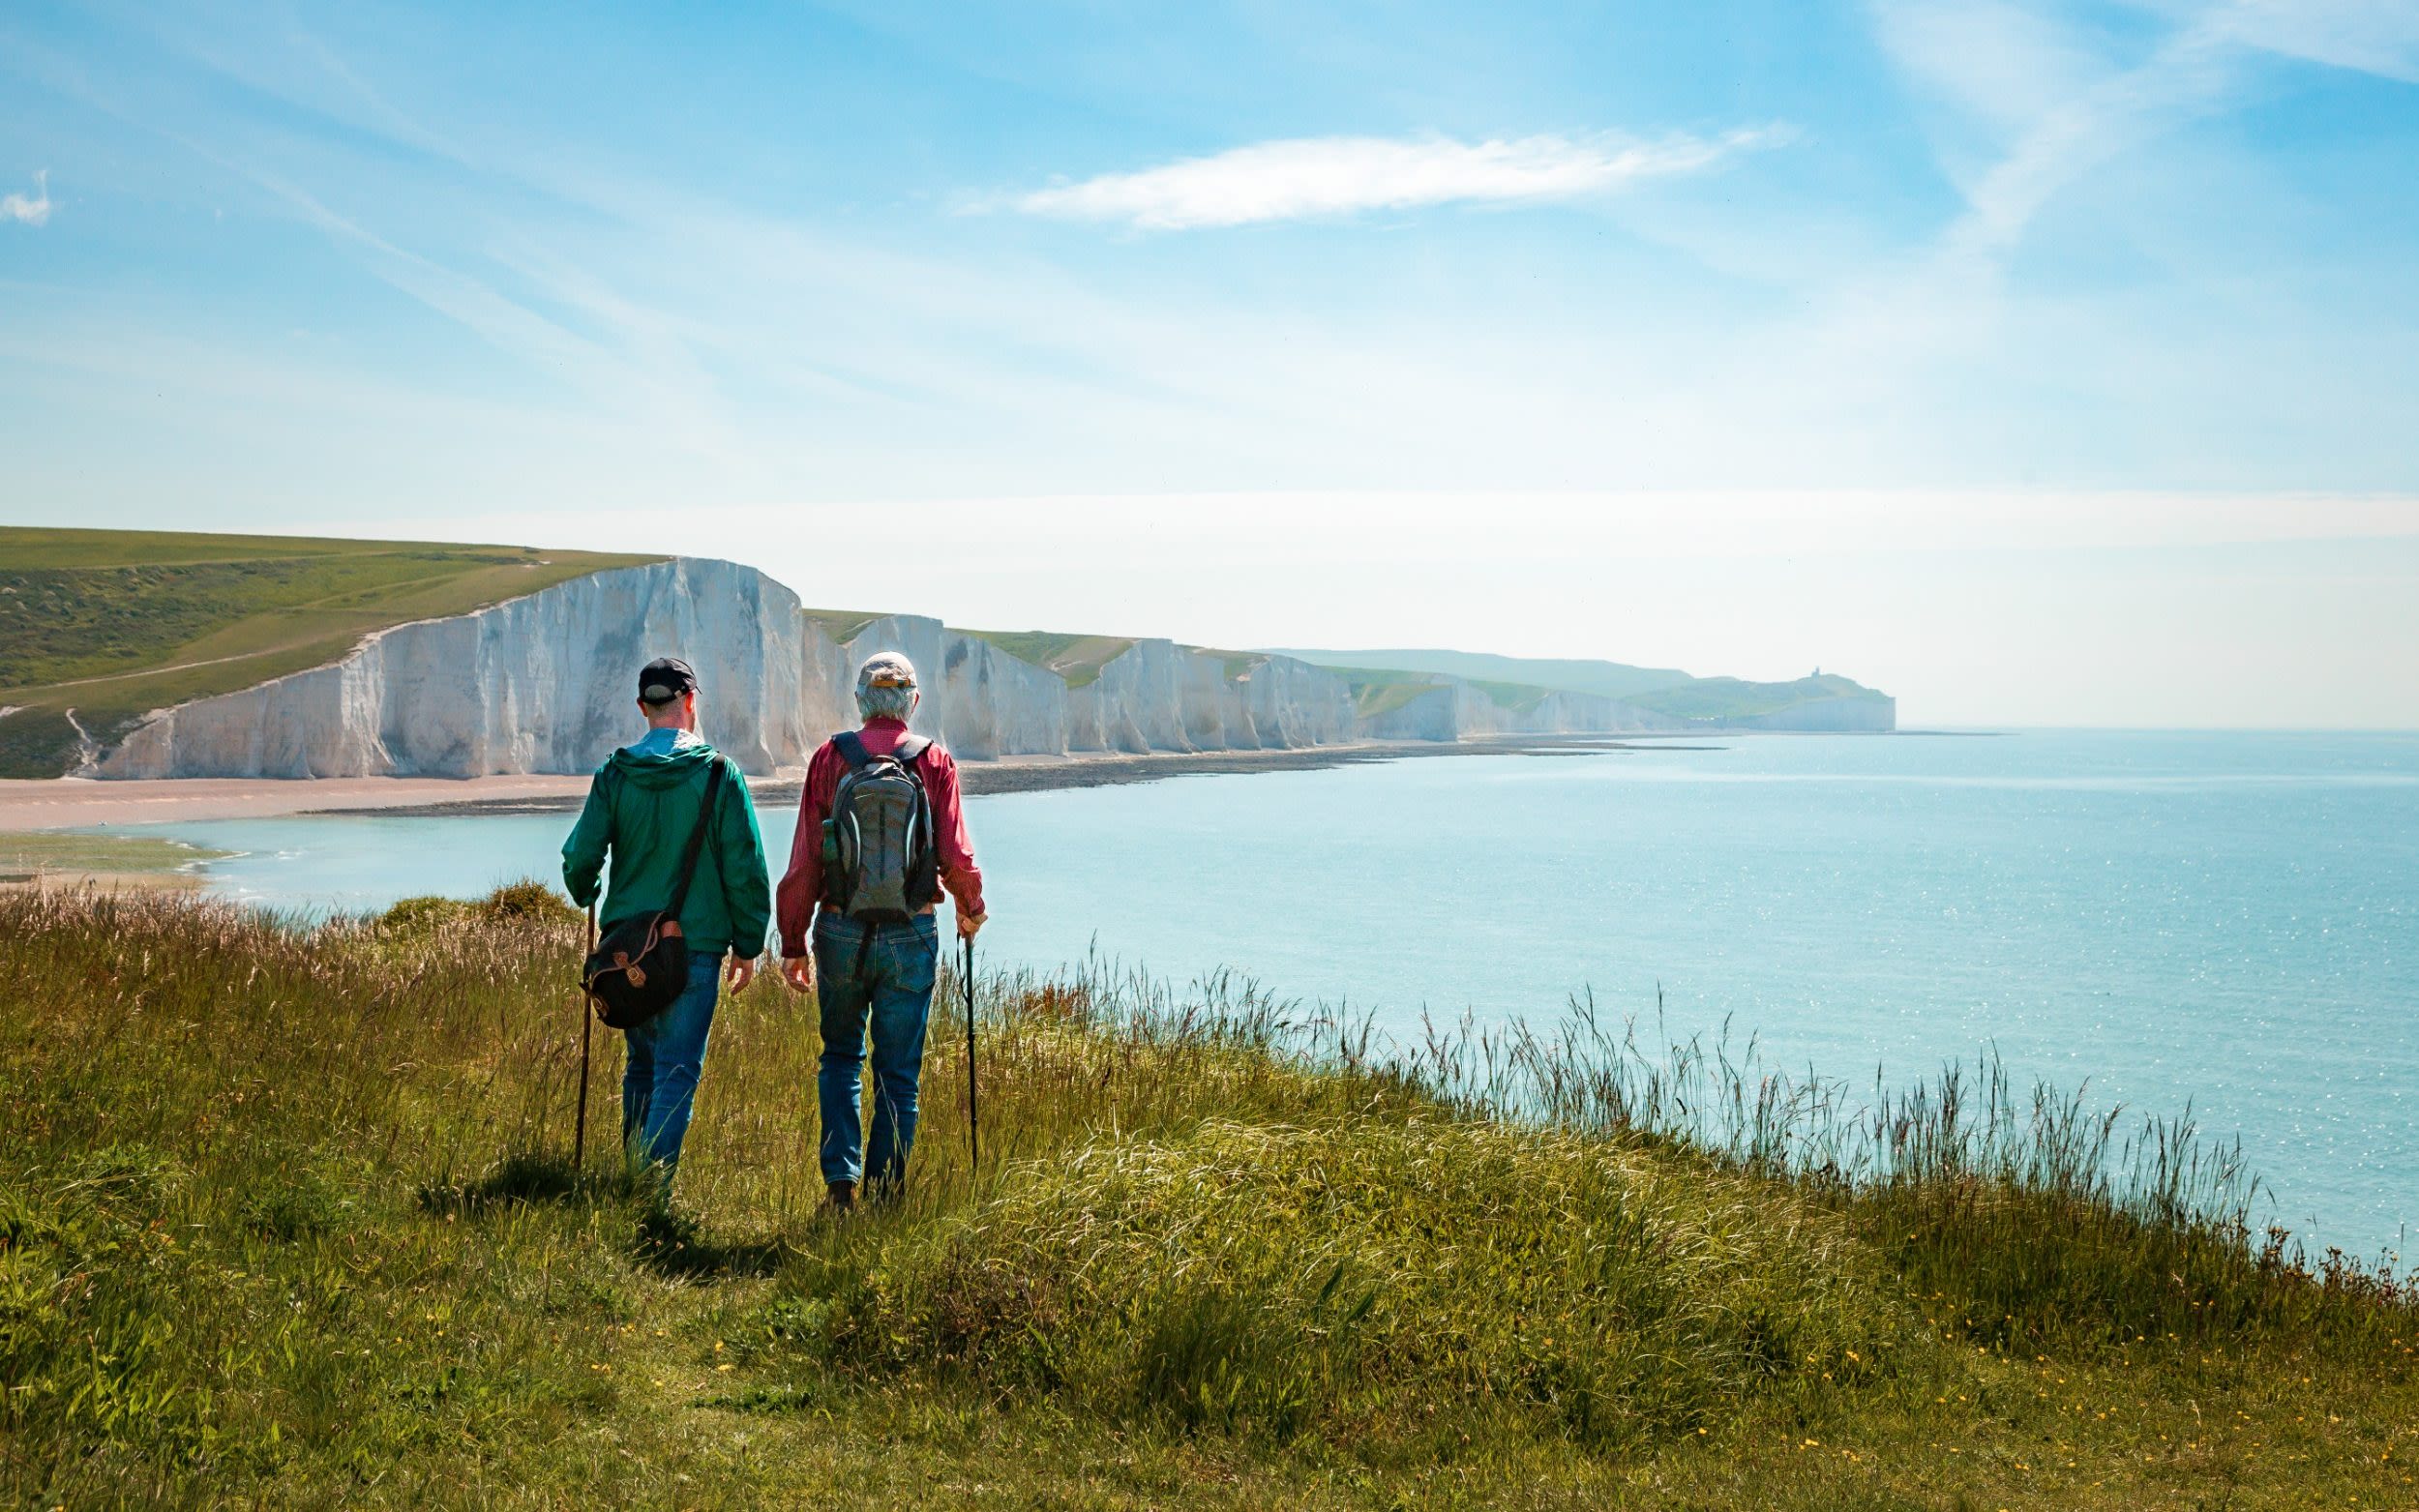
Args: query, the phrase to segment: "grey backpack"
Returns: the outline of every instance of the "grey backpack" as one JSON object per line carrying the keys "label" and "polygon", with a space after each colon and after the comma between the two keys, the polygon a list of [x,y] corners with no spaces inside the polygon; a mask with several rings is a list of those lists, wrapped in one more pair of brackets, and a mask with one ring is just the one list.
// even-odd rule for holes
{"label": "grey backpack", "polygon": [[836,787],[830,815],[823,825],[824,903],[839,912],[867,923],[905,921],[939,899],[938,866],[931,809],[916,763],[931,742],[918,736],[904,736],[892,754],[873,755],[856,732],[843,732],[832,741],[848,766]]}

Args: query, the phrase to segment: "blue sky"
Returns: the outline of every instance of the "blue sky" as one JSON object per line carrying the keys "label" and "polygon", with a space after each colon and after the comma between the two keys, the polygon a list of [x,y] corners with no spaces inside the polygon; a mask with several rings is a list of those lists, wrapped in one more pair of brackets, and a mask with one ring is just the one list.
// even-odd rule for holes
{"label": "blue sky", "polygon": [[[2189,666],[2263,654],[2351,668],[2293,722],[2419,724],[2411,610],[2419,574],[2419,7],[2406,0],[1764,3],[1681,5],[14,7],[0,20],[0,512],[15,520],[585,541],[614,532],[765,564],[817,602],[896,602],[968,622],[1060,622],[1252,643],[1435,640],[1777,675],[1816,661],[1867,674],[1941,718],[2269,724],[2245,695],[2171,696]],[[2135,642],[2086,697],[2047,660],[1975,684],[1994,646],[2055,641],[2076,623]],[[836,538],[884,516],[962,521],[897,580],[863,586]],[[1923,628],[1837,606],[1840,585],[1883,603],[1963,582]],[[2141,603],[2207,624],[2197,644],[2136,627]],[[1009,576],[1000,553],[1033,536],[1056,548]]]}

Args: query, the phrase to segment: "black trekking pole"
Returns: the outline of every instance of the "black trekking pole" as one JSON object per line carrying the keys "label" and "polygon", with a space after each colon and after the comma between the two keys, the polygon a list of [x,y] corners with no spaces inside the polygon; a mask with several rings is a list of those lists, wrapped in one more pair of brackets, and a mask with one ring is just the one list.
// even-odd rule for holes
{"label": "black trekking pole", "polygon": [[979,1170],[979,1116],[976,1073],[975,1009],[973,965],[974,943],[971,934],[963,937],[963,950],[968,1052],[969,1125],[971,1160],[970,1184]]}
{"label": "black trekking pole", "polygon": [[585,958],[594,951],[596,934],[595,905],[591,904],[587,908],[586,931],[586,947],[582,957],[582,977],[580,1006],[582,1024],[579,1101],[575,1132],[575,1173],[584,1170],[584,1134],[588,1094],[590,1054],[589,1050],[593,1014],[584,974]]}

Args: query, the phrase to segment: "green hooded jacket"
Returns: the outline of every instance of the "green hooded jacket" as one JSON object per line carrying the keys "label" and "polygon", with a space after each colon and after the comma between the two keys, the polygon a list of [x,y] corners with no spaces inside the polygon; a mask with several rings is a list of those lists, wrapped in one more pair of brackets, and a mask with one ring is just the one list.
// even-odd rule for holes
{"label": "green hooded jacket", "polygon": [[752,958],[762,950],[772,912],[769,880],[759,824],[744,778],[735,764],[702,740],[687,735],[669,745],[657,737],[614,752],[596,772],[584,807],[562,849],[564,883],[574,903],[583,906],[595,902],[609,852],[612,863],[612,884],[600,913],[603,927],[665,907],[671,900],[687,842],[697,819],[713,764],[720,762],[726,771],[715,817],[678,919],[693,953],[717,954],[729,949]]}

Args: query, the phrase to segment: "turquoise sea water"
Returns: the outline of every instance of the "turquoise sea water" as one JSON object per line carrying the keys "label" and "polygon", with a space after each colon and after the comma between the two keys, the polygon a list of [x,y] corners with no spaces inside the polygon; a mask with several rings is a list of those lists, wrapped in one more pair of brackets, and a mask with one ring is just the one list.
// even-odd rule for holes
{"label": "turquoise sea water", "polygon": [[[2096,1100],[2170,1112],[2190,1103],[2205,1130],[2240,1136],[2288,1226],[2364,1256],[2399,1250],[2419,1216],[2419,736],[2059,733],[1985,737],[1762,737],[1701,751],[1436,759],[977,798],[969,811],[995,907],[986,963],[1050,965],[1098,950],[1177,979],[1231,965],[1290,995],[1372,1012],[1381,1026],[1414,1033],[1419,1017],[1552,1020],[1573,993],[1592,989],[1604,1013],[1652,1015],[1659,983],[1671,1030],[1754,1033],[1775,1061],[1854,1080],[1915,1078],[1993,1045],[2018,1077],[2089,1084]],[[474,894],[519,875],[551,875],[567,817],[330,817],[158,826],[161,831],[245,854],[209,869],[217,889],[282,907],[363,909],[420,891]],[[769,845],[785,852],[792,813],[765,811]]]}

